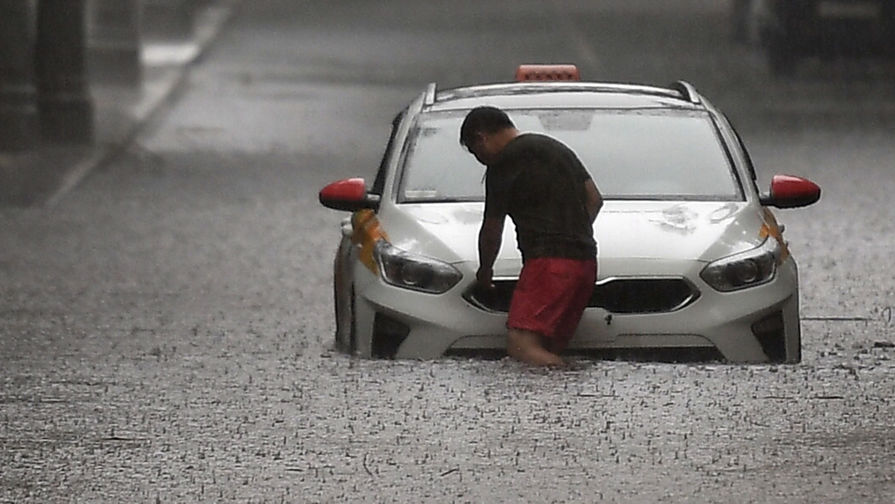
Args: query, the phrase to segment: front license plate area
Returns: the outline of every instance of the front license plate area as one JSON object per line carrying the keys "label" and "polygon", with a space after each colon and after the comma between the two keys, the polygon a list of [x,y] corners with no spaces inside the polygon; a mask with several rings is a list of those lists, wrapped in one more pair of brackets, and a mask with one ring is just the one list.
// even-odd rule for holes
{"label": "front license plate area", "polygon": [[582,342],[586,341],[603,342],[615,341],[618,333],[618,325],[613,323],[613,317],[606,309],[592,307],[585,310],[576,332],[576,340]]}

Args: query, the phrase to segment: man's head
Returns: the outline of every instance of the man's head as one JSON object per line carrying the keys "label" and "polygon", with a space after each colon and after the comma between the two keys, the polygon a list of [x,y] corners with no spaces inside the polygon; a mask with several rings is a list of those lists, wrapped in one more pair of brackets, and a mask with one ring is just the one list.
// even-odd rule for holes
{"label": "man's head", "polygon": [[460,143],[468,149],[480,163],[487,165],[493,161],[507,143],[517,135],[518,131],[512,121],[505,112],[498,108],[489,106],[482,106],[472,109],[466,116],[460,130]]}

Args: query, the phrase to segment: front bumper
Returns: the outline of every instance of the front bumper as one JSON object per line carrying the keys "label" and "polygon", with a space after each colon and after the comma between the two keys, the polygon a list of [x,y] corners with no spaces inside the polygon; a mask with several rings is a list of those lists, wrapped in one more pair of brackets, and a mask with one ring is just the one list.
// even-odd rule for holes
{"label": "front bumper", "polygon": [[[668,350],[676,349],[714,350],[729,362],[799,362],[801,349],[798,307],[798,275],[795,262],[790,258],[778,267],[774,280],[762,285],[730,293],[717,292],[702,281],[698,274],[704,263],[694,262],[651,263],[649,276],[680,277],[682,272],[699,292],[699,296],[682,308],[662,313],[612,313],[599,307],[587,308],[569,347],[570,351],[593,351],[619,349]],[[506,343],[506,314],[476,307],[461,295],[471,287],[473,275],[467,274],[461,282],[447,293],[439,295],[423,294],[387,285],[366,272],[369,277],[359,283],[357,309],[358,351],[364,356],[381,357],[435,359],[451,352],[504,350]],[[631,264],[625,267],[603,260],[616,277],[634,276],[642,277],[643,265]],[[464,271],[471,270],[475,265],[457,265]]]}

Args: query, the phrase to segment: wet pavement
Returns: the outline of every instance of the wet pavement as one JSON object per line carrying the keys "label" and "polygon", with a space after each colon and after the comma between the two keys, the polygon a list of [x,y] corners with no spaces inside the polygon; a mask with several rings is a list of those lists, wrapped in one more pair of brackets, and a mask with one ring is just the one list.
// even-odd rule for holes
{"label": "wet pavement", "polygon": [[[243,2],[213,48],[192,71],[177,100],[155,116],[126,151],[49,206],[0,210],[0,502],[847,502],[888,503],[895,500],[895,274],[889,266],[895,231],[887,201],[894,192],[895,65],[884,61],[806,62],[792,81],[771,80],[757,54],[730,42],[724,4],[706,0],[618,2],[304,2],[256,0]],[[808,176],[825,189],[820,203],[806,209],[777,212],[801,269],[803,363],[791,366],[582,361],[571,371],[543,372],[505,360],[375,361],[351,358],[332,349],[331,263],[343,215],[320,207],[315,194],[328,181],[354,175],[373,176],[394,113],[433,80],[445,86],[509,80],[518,62],[578,61],[584,78],[663,84],[682,77],[692,82],[730,116],[749,146],[764,186],[775,172]]]}

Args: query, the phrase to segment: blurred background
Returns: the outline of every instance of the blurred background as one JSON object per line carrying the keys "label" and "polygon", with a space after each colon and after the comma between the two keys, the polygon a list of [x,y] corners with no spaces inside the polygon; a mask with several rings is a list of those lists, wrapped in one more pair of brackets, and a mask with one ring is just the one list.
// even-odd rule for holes
{"label": "blurred background", "polygon": [[[393,1],[275,2],[244,2],[239,17],[258,12],[253,32],[245,32],[246,43],[262,53],[242,55],[247,63],[270,56],[262,44],[274,43],[277,51],[289,52],[290,72],[319,79],[355,79],[366,83],[420,85],[437,80],[442,87],[507,80],[519,62],[575,62],[585,79],[659,84],[682,78],[691,81],[737,122],[822,121],[840,125],[891,116],[893,109],[893,2],[889,0],[769,0],[579,1],[571,0],[492,2],[482,6],[464,1],[403,2]],[[70,151],[84,146],[124,144],[133,123],[140,123],[161,100],[146,95],[164,95],[172,87],[159,84],[160,70],[191,62],[237,2],[204,0],[3,0],[0,4],[0,154],[0,200],[19,205],[44,199],[65,182],[58,173],[85,155]],[[21,155],[43,150],[43,157]]]}

